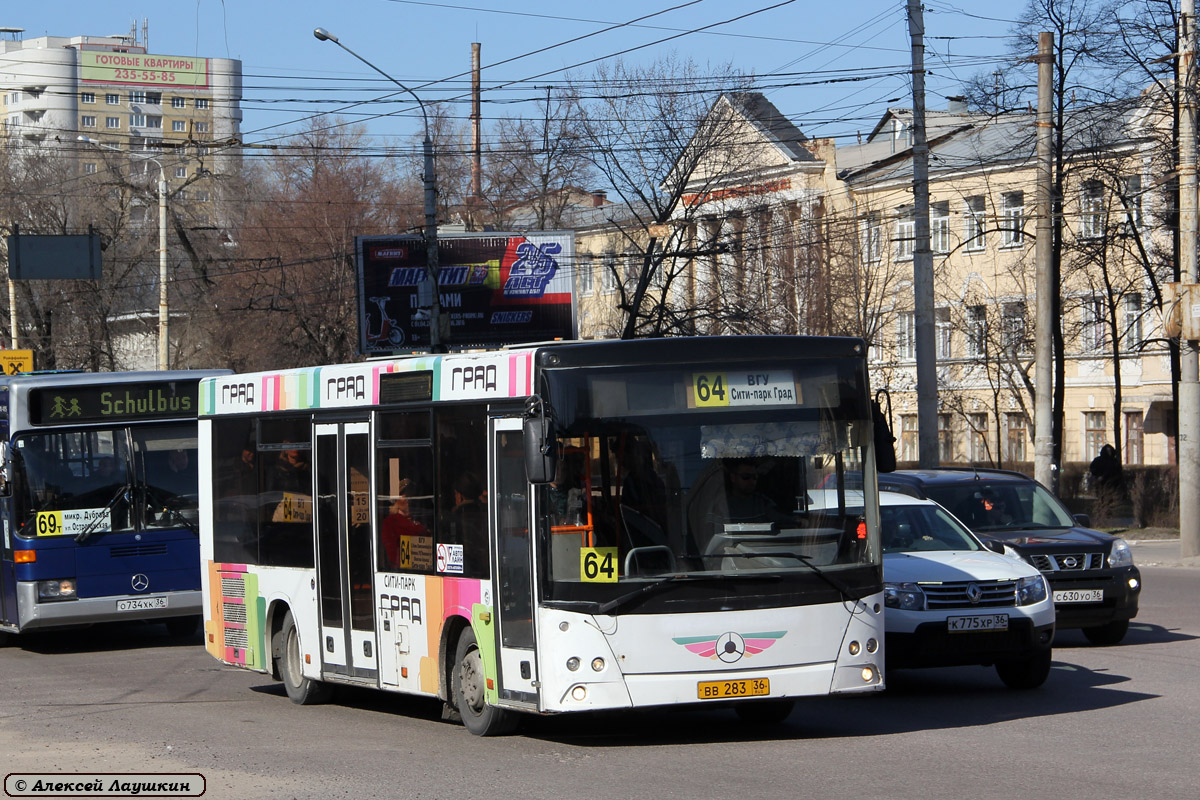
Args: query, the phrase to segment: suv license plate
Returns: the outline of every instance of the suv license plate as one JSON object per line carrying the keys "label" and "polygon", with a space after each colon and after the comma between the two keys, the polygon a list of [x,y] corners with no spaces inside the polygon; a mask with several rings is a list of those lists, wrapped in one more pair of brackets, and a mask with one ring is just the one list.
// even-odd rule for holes
{"label": "suv license plate", "polygon": [[167,601],[167,597],[162,596],[150,597],[120,600],[116,601],[116,611],[133,611],[157,609],[163,609],[168,607]]}
{"label": "suv license plate", "polygon": [[1009,616],[1005,614],[992,614],[988,615],[962,616],[947,618],[947,624],[948,632],[954,633],[984,631],[1007,631],[1009,626]]}
{"label": "suv license plate", "polygon": [[1078,603],[1103,602],[1103,589],[1092,589],[1090,590],[1057,590],[1053,592],[1053,603]]}
{"label": "suv license plate", "polygon": [[698,699],[717,699],[765,696],[770,694],[769,678],[698,682]]}

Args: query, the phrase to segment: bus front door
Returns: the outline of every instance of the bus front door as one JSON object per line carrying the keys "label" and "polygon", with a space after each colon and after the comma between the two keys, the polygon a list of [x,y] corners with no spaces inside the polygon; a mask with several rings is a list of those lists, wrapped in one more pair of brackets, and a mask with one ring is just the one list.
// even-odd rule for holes
{"label": "bus front door", "polygon": [[521,419],[492,419],[492,468],[489,480],[489,505],[492,516],[490,528],[493,559],[492,571],[498,622],[498,693],[502,704],[537,709],[539,680],[536,672],[532,551],[530,533],[530,499],[524,464]]}
{"label": "bus front door", "polygon": [[370,446],[369,425],[366,421],[314,424],[314,459],[318,592],[323,673],[375,685],[378,678],[377,644],[374,628],[369,479],[370,469]]}

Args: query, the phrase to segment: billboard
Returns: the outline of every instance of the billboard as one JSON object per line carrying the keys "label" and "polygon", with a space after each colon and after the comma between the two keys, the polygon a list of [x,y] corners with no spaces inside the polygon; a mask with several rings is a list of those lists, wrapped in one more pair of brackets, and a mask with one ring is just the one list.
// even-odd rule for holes
{"label": "billboard", "polygon": [[[439,235],[438,250],[443,343],[453,349],[502,346],[527,342],[577,338],[574,292],[574,232],[548,232]],[[419,236],[357,237],[359,349],[365,356],[429,349],[431,285],[426,274],[427,256],[423,238]]]}
{"label": "billboard", "polygon": [[209,87],[209,67],[207,58],[172,56],[106,51],[82,50],[79,54],[80,78],[82,82],[137,85],[191,89],[202,89]]}

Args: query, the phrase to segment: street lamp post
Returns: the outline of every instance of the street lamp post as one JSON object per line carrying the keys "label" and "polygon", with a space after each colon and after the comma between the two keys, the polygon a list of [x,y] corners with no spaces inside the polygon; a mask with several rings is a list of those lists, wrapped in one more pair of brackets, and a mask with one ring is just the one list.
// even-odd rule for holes
{"label": "street lamp post", "polygon": [[155,157],[143,154],[128,152],[86,136],[80,135],[78,141],[102,148],[126,154],[132,157],[154,162],[161,172],[158,187],[159,243],[159,314],[158,337],[158,355],[157,368],[164,371],[168,368],[169,345],[168,326],[167,263],[167,200],[168,186],[164,168],[161,162]]}
{"label": "street lamp post", "polygon": [[440,327],[440,296],[436,204],[436,180],[433,147],[426,110],[421,100],[413,91],[344,44],[334,35],[319,26],[313,33],[318,40],[332,42],[389,80],[415,99],[422,113],[425,134],[423,143],[424,163],[424,192],[425,218],[424,237],[427,255],[427,273],[432,286],[432,298],[430,312],[430,351],[443,352]]}

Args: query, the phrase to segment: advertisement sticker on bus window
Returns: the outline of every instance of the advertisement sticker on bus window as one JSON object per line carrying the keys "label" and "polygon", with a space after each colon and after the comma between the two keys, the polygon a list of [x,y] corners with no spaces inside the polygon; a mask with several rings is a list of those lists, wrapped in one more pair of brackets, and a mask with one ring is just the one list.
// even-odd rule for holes
{"label": "advertisement sticker on bus window", "polygon": [[437,573],[462,574],[464,562],[463,548],[462,544],[452,544],[440,543],[437,547]]}
{"label": "advertisement sticker on bus window", "polygon": [[273,512],[271,521],[281,523],[310,523],[313,518],[313,508],[312,499],[309,495],[285,491]]}
{"label": "advertisement sticker on bus window", "polygon": [[801,401],[799,388],[790,370],[729,370],[718,372],[692,373],[688,390],[688,408],[711,408],[741,406],[764,406],[799,405]]}
{"label": "advertisement sticker on bus window", "polygon": [[613,583],[617,582],[618,547],[593,547],[580,549],[580,574],[582,582],[598,582]]}
{"label": "advertisement sticker on bus window", "polygon": [[92,509],[77,509],[58,511],[38,512],[36,519],[36,535],[40,537],[61,535],[76,536],[86,531],[111,529],[111,510],[107,508],[94,508]]}
{"label": "advertisement sticker on bus window", "polygon": [[434,562],[434,548],[433,537],[429,535],[415,535],[403,534],[399,540],[399,569],[425,571],[432,569]]}

